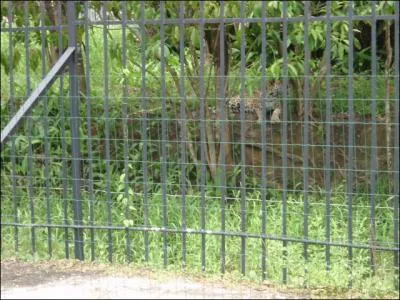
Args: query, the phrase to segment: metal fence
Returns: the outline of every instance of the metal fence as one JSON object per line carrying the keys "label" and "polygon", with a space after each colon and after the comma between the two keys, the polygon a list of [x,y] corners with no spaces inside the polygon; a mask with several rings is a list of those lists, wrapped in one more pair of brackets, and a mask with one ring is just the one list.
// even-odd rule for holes
{"label": "metal fence", "polygon": [[1,206],[2,254],[62,258],[69,258],[72,248],[76,258],[115,262],[136,262],[214,272],[239,272],[253,278],[296,284],[348,286],[374,284],[397,289],[399,259],[399,2],[299,2],[273,1],[257,2],[123,2],[3,1],[1,5],[1,113]]}

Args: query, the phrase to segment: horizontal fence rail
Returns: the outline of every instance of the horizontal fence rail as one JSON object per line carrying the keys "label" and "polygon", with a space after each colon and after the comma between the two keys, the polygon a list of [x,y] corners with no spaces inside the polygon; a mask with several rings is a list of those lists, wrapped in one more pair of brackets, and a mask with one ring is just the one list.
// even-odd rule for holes
{"label": "horizontal fence rail", "polygon": [[21,2],[3,1],[1,5],[1,181],[1,246],[3,255],[70,259],[72,250],[76,259],[170,266],[212,273],[241,273],[247,277],[308,287],[329,286],[391,293],[398,290],[399,260],[399,3],[395,1],[281,1],[98,1],[27,1]]}

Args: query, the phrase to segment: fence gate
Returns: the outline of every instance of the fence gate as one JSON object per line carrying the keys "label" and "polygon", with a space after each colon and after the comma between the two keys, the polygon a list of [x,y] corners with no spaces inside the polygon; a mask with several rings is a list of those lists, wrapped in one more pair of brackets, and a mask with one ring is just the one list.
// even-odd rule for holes
{"label": "fence gate", "polygon": [[1,1],[1,249],[3,257],[32,255],[37,258],[71,258],[96,260],[170,266],[211,273],[242,273],[250,278],[308,286],[329,286],[388,291],[398,289],[399,249],[399,3],[395,1],[186,1],[23,1]]}

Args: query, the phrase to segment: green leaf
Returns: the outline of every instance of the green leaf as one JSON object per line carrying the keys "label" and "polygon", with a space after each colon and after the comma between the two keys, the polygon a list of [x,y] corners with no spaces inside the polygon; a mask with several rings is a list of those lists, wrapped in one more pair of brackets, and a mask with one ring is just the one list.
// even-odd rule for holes
{"label": "green leaf", "polygon": [[31,145],[40,144],[42,143],[42,140],[40,139],[33,139],[31,143],[33,144]]}
{"label": "green leaf", "polygon": [[[159,61],[161,58],[161,45],[155,45],[153,48],[153,54]],[[164,59],[167,59],[169,57],[170,53],[169,49],[167,45],[164,45]]]}
{"label": "green leaf", "polygon": [[1,64],[4,68],[6,74],[8,75],[9,73],[10,68],[9,64],[9,60],[6,58],[8,58],[7,56],[2,53],[4,52],[0,52],[0,62]]}
{"label": "green leaf", "polygon": [[355,38],[353,39],[355,40],[353,40],[355,48],[359,50],[360,48],[361,50],[361,44],[359,40]]}
{"label": "green leaf", "polygon": [[175,40],[179,40],[180,35],[179,28],[180,27],[176,26],[174,28],[173,38],[174,36]]}
{"label": "green leaf", "polygon": [[298,74],[297,70],[292,64],[288,64],[289,73],[293,76],[298,76]]}
{"label": "green leaf", "polygon": [[126,227],[130,227],[134,225],[133,220],[131,220],[125,219],[123,222],[124,226]]}
{"label": "green leaf", "polygon": [[191,33],[191,37],[190,37],[192,44],[195,48],[200,48],[200,36],[198,32],[196,32],[198,31],[193,29]]}
{"label": "green leaf", "polygon": [[125,176],[125,174],[121,174],[119,180],[121,181],[119,182],[124,182]]}

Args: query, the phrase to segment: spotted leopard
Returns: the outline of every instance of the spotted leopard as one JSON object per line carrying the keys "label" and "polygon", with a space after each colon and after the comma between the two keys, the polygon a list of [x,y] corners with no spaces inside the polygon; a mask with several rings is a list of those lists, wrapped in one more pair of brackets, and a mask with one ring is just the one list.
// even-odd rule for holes
{"label": "spotted leopard", "polygon": [[[280,122],[280,114],[281,110],[280,105],[280,99],[282,86],[280,82],[277,81],[267,87],[265,100],[266,116],[266,120],[268,120],[272,123],[276,123]],[[253,97],[249,97],[245,96],[243,100],[245,105],[244,109],[245,113],[255,114],[257,118],[257,122],[260,123],[262,119],[262,99],[263,99],[261,91],[256,91]],[[235,114],[240,113],[241,101],[240,96],[235,96],[226,100],[226,104],[228,108],[231,112]]]}

